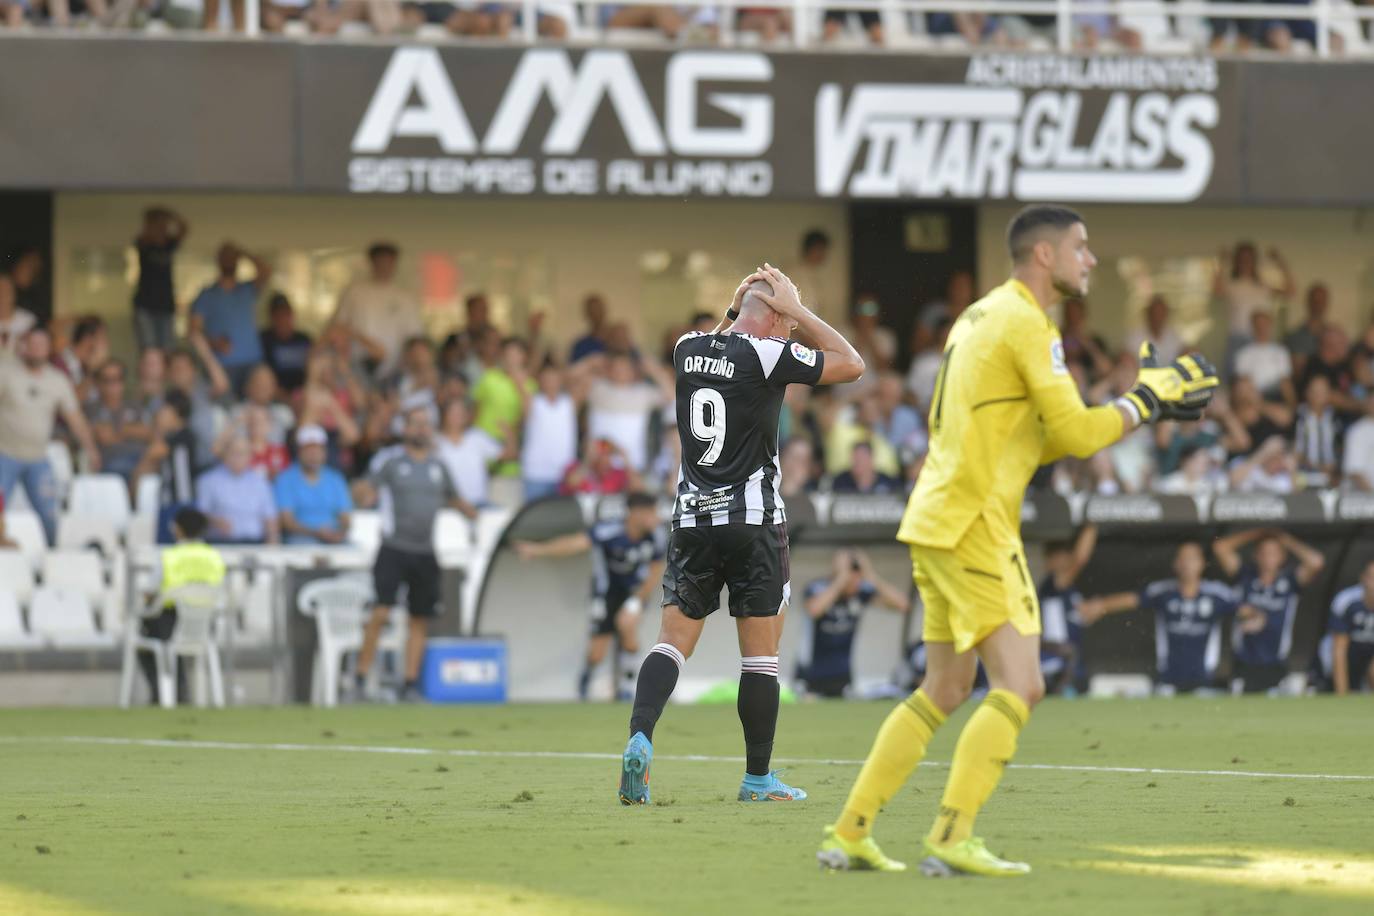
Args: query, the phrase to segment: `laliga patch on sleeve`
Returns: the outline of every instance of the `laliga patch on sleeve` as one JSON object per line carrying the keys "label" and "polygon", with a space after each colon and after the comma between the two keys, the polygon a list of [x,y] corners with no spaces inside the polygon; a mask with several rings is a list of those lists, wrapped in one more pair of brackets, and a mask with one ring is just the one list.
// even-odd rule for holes
{"label": "laliga patch on sleeve", "polygon": [[790,345],[791,352],[794,358],[798,361],[809,367],[814,367],[816,364],[817,355],[815,351],[797,342],[792,342]]}
{"label": "laliga patch on sleeve", "polygon": [[1057,375],[1064,375],[1069,373],[1066,361],[1062,340],[1055,339],[1051,344],[1050,351],[1052,372]]}

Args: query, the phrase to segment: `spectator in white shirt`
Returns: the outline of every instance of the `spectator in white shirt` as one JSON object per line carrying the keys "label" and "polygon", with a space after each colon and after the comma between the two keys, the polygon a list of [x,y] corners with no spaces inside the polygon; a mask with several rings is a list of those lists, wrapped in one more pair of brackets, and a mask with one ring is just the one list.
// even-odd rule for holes
{"label": "spectator in white shirt", "polygon": [[340,295],[333,323],[347,328],[355,343],[367,351],[368,358],[379,364],[379,370],[390,371],[399,359],[403,343],[408,339],[425,334],[419,303],[413,295],[395,282],[399,259],[399,249],[392,243],[378,242],[368,249],[370,273],[367,278],[355,280]]}
{"label": "spectator in white shirt", "polygon": [[556,496],[564,473],[578,459],[578,400],[564,385],[564,372],[552,363],[547,363],[540,371],[537,378],[538,390],[527,398],[524,425],[524,442],[520,460],[526,502]]}
{"label": "spectator in white shirt", "polygon": [[648,463],[648,437],[650,418],[654,412],[673,400],[674,394],[674,380],[671,373],[647,361],[643,363],[646,372],[654,374],[658,384],[640,377],[630,353],[614,351],[607,362],[606,377],[591,382],[588,397],[587,436],[592,439],[604,439],[620,447],[634,472],[644,472]]}
{"label": "spectator in white shirt", "polygon": [[1145,325],[1128,333],[1125,340],[1125,348],[1133,357],[1138,355],[1141,345],[1147,341],[1154,346],[1159,362],[1163,365],[1170,363],[1184,352],[1184,344],[1169,324],[1170,306],[1163,295],[1157,293],[1152,295],[1145,309]]}
{"label": "spectator in white shirt", "polygon": [[1256,311],[1252,316],[1251,323],[1253,336],[1250,342],[1241,347],[1235,356],[1235,376],[1249,379],[1266,399],[1281,401],[1290,405],[1296,401],[1292,380],[1292,364],[1290,352],[1281,344],[1274,340],[1274,318],[1268,311]]}
{"label": "spectator in white shirt", "polygon": [[1338,468],[1338,427],[1336,413],[1332,405],[1331,383],[1323,376],[1312,376],[1305,390],[1303,403],[1298,406],[1294,433],[1295,449],[1300,469],[1309,476],[1309,485],[1326,486],[1333,482]]}
{"label": "spectator in white shirt", "polygon": [[473,515],[475,510],[489,504],[490,465],[513,453],[514,449],[498,441],[483,430],[472,426],[472,411],[466,400],[456,399],[444,406],[440,429],[435,439],[438,459],[443,463],[461,499],[466,505],[465,514]]}
{"label": "spectator in white shirt", "polygon": [[17,306],[14,283],[9,276],[0,273],[0,354],[14,355],[18,350],[19,341],[27,331],[36,324],[36,318],[32,313]]}
{"label": "spectator in white shirt", "polygon": [[1344,481],[1348,488],[1374,493],[1374,388],[1366,393],[1364,416],[1349,427],[1345,436],[1343,467]]}

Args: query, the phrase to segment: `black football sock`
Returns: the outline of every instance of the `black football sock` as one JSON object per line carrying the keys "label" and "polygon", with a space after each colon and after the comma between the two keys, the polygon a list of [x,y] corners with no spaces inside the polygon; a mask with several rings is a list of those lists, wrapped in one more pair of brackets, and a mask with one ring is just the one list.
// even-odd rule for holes
{"label": "black football sock", "polygon": [[779,706],[778,657],[743,657],[737,704],[737,710],[743,729],[746,753],[746,773],[755,776],[766,776],[769,772]]}
{"label": "black football sock", "polygon": [[640,666],[630,724],[630,736],[640,731],[652,742],[654,728],[676,685],[684,657],[676,647],[665,643],[659,643],[652,648],[645,660]]}

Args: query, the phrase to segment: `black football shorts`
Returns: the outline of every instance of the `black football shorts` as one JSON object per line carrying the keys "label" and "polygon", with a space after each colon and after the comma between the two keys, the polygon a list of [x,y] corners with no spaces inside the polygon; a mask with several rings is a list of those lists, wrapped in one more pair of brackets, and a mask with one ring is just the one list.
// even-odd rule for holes
{"label": "black football shorts", "polygon": [[729,591],[729,612],[732,617],[775,617],[790,600],[790,567],[787,529],[784,523],[776,525],[733,524],[679,528],[672,532],[669,539],[664,579],[664,606],[677,606],[689,618],[703,619],[719,608],[722,586]]}

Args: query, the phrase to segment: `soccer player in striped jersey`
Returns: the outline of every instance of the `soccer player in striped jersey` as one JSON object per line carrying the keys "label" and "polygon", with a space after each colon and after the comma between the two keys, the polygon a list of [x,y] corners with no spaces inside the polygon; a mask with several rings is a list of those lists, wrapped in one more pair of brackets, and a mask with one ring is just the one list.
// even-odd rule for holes
{"label": "soccer player in striped jersey", "polygon": [[[1288,674],[1288,660],[1299,599],[1303,589],[1319,575],[1325,566],[1325,559],[1321,552],[1284,532],[1271,529],[1258,529],[1236,533],[1217,540],[1213,545],[1214,556],[1235,585],[1240,605],[1232,632],[1236,669],[1233,680],[1245,692],[1264,692],[1278,687]],[[1240,548],[1256,543],[1253,563],[1242,561]],[[1289,563],[1290,553],[1297,558],[1297,563]]]}
{"label": "soccer player in striped jersey", "polygon": [[1353,690],[1374,689],[1374,560],[1363,568],[1360,582],[1339,592],[1332,603],[1328,627],[1331,638],[1333,686],[1337,695],[1344,695]]}
{"label": "soccer player in striped jersey", "polygon": [[1084,458],[1111,444],[1145,421],[1200,417],[1217,384],[1216,372],[1202,359],[1186,356],[1160,367],[1148,349],[1135,386],[1111,405],[1086,408],[1066,363],[1062,339],[1047,311],[1068,296],[1083,297],[1095,262],[1081,216],[1066,207],[1036,204],[1017,213],[1007,229],[1013,277],[965,310],[950,329],[932,398],[929,451],[896,537],[911,549],[914,580],[924,602],[923,638],[927,649],[927,674],[920,688],[888,715],[839,817],[827,830],[816,859],[826,868],[901,871],[906,866],[885,856],[871,837],[873,821],[920,761],[936,729],[969,697],[980,659],[992,688],[962,730],[936,819],[924,843],[926,874],[1025,875],[1030,866],[998,858],[971,832],[978,813],[992,793],[1045,686],[1040,664],[1041,620],[1020,537],[1020,515],[1025,489],[1038,466],[1070,453]]}
{"label": "soccer player in striped jersey", "polygon": [[618,644],[616,698],[627,699],[635,677],[634,662],[639,651],[638,628],[643,606],[660,584],[664,566],[665,540],[659,521],[656,498],[646,493],[634,492],[627,497],[624,521],[604,521],[585,531],[539,543],[518,540],[513,546],[521,560],[570,556],[591,552],[593,565],[591,630],[584,667],[579,677],[578,690],[580,700],[586,701],[592,676],[606,656],[613,640]]}
{"label": "soccer player in striped jersey", "polygon": [[[682,666],[695,648],[707,616],[718,609],[722,587],[728,589],[730,615],[736,619],[742,659],[737,708],[745,738],[746,771],[737,797],[745,801],[804,800],[806,792],[786,785],[769,769],[779,704],[778,651],[783,611],[790,598],[789,546],[778,456],[778,421],[787,384],[815,385],[854,381],[864,372],[864,361],[846,339],[802,304],[795,286],[781,271],[767,265],[742,281],[722,322],[710,333],[688,332],[675,345],[677,427],[681,441],[681,466],[667,554],[661,626],[658,641],[641,663],[618,794],[623,805],[647,804],[654,729],[675,686]],[[794,331],[806,342],[788,340]]]}

